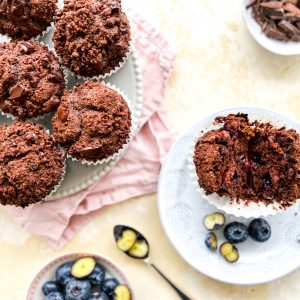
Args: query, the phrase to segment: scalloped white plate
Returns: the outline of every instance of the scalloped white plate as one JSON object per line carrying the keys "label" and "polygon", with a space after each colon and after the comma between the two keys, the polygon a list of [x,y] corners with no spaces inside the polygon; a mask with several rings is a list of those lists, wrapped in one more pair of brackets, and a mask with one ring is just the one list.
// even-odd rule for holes
{"label": "scalloped white plate", "polygon": [[[73,194],[80,191],[94,183],[110,171],[122,156],[123,153],[106,163],[99,165],[84,165],[79,162],[75,162],[70,159],[66,160],[66,174],[61,186],[46,200],[49,201],[59,199]],[[131,102],[133,107],[133,113],[138,121],[136,125],[133,129],[133,136],[136,132],[143,107],[143,91],[141,70],[135,50],[133,47],[131,53],[125,65],[116,73],[109,77],[105,77],[104,81],[116,86],[118,88],[126,95]],[[53,28],[39,40],[53,48],[52,47],[52,40]],[[54,114],[51,114],[42,119],[38,121],[51,131],[51,118]],[[68,72],[68,88],[72,88],[77,82],[83,82],[77,79]],[[12,121],[4,116],[0,116],[0,125],[4,123],[12,123]],[[0,42],[5,42],[7,41],[5,37],[0,35]]]}
{"label": "scalloped white plate", "polygon": [[[271,225],[272,233],[270,240],[264,243],[253,242],[250,238],[245,242],[237,246],[241,257],[238,262],[234,264],[227,263],[218,252],[213,253],[208,250],[204,243],[204,238],[207,232],[202,224],[204,216],[219,210],[203,199],[192,182],[189,174],[187,158],[190,146],[203,127],[211,120],[220,115],[241,112],[244,108],[237,108],[217,113],[202,120],[188,130],[172,147],[165,162],[160,175],[158,189],[158,207],[162,224],[169,239],[180,255],[193,267],[211,278],[228,283],[245,285],[265,283],[283,276],[300,267],[300,208],[299,204],[282,213],[266,218]],[[252,220],[227,215],[227,222],[238,220],[248,224]],[[216,233],[220,244],[225,241],[221,230]]]}

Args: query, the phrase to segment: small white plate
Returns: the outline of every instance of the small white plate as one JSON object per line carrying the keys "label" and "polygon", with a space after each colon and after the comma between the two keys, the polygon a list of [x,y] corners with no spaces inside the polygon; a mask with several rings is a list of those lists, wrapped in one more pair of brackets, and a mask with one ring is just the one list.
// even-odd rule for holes
{"label": "small white plate", "polygon": [[46,282],[55,280],[55,271],[60,265],[69,261],[74,261],[80,258],[85,257],[92,257],[101,265],[106,269],[106,278],[113,277],[117,279],[119,283],[127,285],[130,290],[132,295],[131,300],[134,300],[135,298],[132,287],[128,279],[125,274],[121,271],[119,267],[114,264],[113,262],[106,258],[95,254],[85,253],[74,253],[70,254],[64,255],[55,259],[46,265],[35,277],[32,282],[27,295],[27,300],[39,300],[43,299],[42,285]]}
{"label": "small white plate", "polygon": [[[208,122],[218,116],[232,113],[243,112],[243,107],[219,112],[200,121],[186,132],[174,145],[170,151],[165,162],[160,175],[158,189],[158,207],[161,221],[165,231],[171,242],[181,256],[192,266],[199,271],[214,279],[228,283],[245,285],[265,283],[283,276],[300,267],[300,204],[283,213],[266,218],[271,225],[272,233],[270,240],[264,243],[259,243],[249,239],[244,243],[237,245],[240,255],[239,261],[234,264],[228,264],[218,252],[213,253],[208,250],[203,242],[207,231],[202,224],[204,216],[218,210],[202,198],[191,181],[187,166],[187,160],[189,148],[195,137]],[[238,218],[233,216],[227,216],[227,223],[236,220],[249,224],[251,219]],[[225,241],[221,229],[217,233],[219,245]]]}
{"label": "small white plate", "polygon": [[268,50],[274,53],[287,56],[300,54],[300,42],[295,42],[291,41],[287,42],[279,41],[268,37],[263,33],[261,28],[259,24],[255,21],[251,14],[252,8],[246,9],[246,7],[250,0],[242,0],[243,9],[243,13],[245,22],[249,31],[255,40],[262,46]]}
{"label": "small white plate", "polygon": [[[47,201],[59,199],[76,193],[89,186],[98,180],[110,171],[115,164],[120,160],[121,155],[120,155],[106,163],[99,165],[84,165],[79,162],[75,162],[70,159],[66,159],[66,174],[62,183],[56,192],[47,198]],[[133,112],[138,120],[141,115],[143,104],[143,91],[141,70],[134,47],[125,65],[115,74],[104,79],[104,81],[116,86],[118,88],[126,95],[131,102],[133,107]],[[52,41],[53,29],[52,29],[39,40],[46,44],[52,49],[53,47]],[[53,113],[38,121],[51,131],[51,120]],[[77,79],[68,72],[68,88],[72,88],[77,83],[83,81]],[[6,123],[12,123],[12,120],[0,115],[0,125]],[[0,36],[0,42],[7,42],[4,36]],[[137,128],[134,128],[132,133],[136,133]]]}

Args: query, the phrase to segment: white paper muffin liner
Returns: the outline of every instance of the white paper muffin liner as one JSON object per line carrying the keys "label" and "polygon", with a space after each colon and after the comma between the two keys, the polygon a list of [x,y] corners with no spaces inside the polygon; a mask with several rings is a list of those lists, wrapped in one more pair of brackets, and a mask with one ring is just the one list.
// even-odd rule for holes
{"label": "white paper muffin liner", "polygon": [[[88,80],[96,80],[100,81],[118,72],[126,63],[131,53],[132,49],[132,41],[130,40],[128,53],[127,52],[119,63],[119,66],[117,66],[109,72],[106,73],[102,75],[90,77],[79,75],[70,70],[67,66],[64,65],[62,60],[60,56],[55,52],[56,55],[62,67],[74,77],[81,80],[85,81]],[[53,50],[55,51],[55,47],[52,48],[54,48]]]}
{"label": "white paper muffin liner", "polygon": [[[27,41],[34,41],[39,42],[39,39],[43,38],[45,34],[47,34],[50,30],[54,28],[54,22],[51,22],[49,26],[43,31],[35,37],[30,38],[29,40],[24,40]],[[5,40],[1,43],[10,43],[8,42],[14,41],[14,39],[6,34],[0,34],[0,38]]]}
{"label": "white paper muffin liner", "polygon": [[[29,118],[24,121],[31,121],[35,122],[36,121],[43,120],[45,117],[50,116],[50,115],[52,112],[53,111],[45,113],[45,114],[30,118]],[[62,67],[61,63],[58,61],[63,72],[64,79],[65,85],[66,90],[68,86],[68,73],[66,69]],[[18,120],[18,117],[10,113],[4,112],[0,110],[0,113],[1,115],[13,120],[13,121]],[[50,48],[48,44],[46,44],[42,41],[41,40],[40,44],[47,47],[50,53],[51,52],[53,54],[56,59],[57,59],[57,57],[55,53]],[[37,42],[39,41],[33,40],[30,41]]]}
{"label": "white paper muffin liner", "polygon": [[[284,116],[277,113],[262,109],[256,108],[242,108],[240,109],[228,110],[215,116],[204,126],[199,130],[199,134],[195,138],[189,149],[188,156],[188,169],[191,180],[196,189],[200,194],[202,198],[208,201],[212,205],[228,214],[234,215],[238,217],[252,218],[265,217],[286,211],[286,209],[280,207],[278,203],[271,204],[267,205],[262,202],[258,203],[251,202],[247,204],[242,200],[232,199],[228,196],[221,196],[216,193],[207,195],[205,190],[198,184],[198,177],[193,159],[195,146],[198,140],[206,133],[211,130],[218,129],[224,125],[222,124],[213,125],[213,122],[216,116],[226,116],[231,113],[235,114],[239,112],[248,114],[249,122],[257,120],[257,121],[271,124],[276,128],[286,127],[286,129],[295,129],[299,134],[300,128],[298,124]],[[295,205],[297,201],[295,201]]]}
{"label": "white paper muffin liner", "polygon": [[136,113],[133,107],[133,105],[126,95],[118,88],[116,86],[109,83],[101,82],[103,85],[113,90],[114,90],[120,94],[126,102],[128,106],[131,113],[131,126],[129,135],[126,141],[118,151],[112,155],[108,157],[101,160],[95,161],[97,162],[90,161],[83,159],[77,159],[70,155],[66,152],[67,158],[69,158],[73,161],[80,162],[83,164],[90,165],[98,165],[106,163],[114,159],[118,156],[121,156],[127,149],[133,137],[136,130],[137,130],[139,121],[139,117]]}
{"label": "white paper muffin liner", "polygon": [[[61,176],[61,180],[54,186],[52,190],[42,201],[48,201],[57,191],[61,185],[64,180],[64,178],[66,174],[66,161],[65,152],[64,150],[60,145],[59,148],[61,152],[63,159],[62,165],[63,164]],[[53,137],[49,132],[48,130],[45,130],[53,139],[55,141]]]}

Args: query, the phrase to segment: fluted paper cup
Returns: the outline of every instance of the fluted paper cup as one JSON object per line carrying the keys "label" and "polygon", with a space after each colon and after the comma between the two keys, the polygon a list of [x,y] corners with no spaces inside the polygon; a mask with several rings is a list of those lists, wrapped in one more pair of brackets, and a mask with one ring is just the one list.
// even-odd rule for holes
{"label": "fluted paper cup", "polygon": [[[276,128],[280,128],[284,127],[287,129],[295,129],[299,134],[300,130],[300,125],[294,121],[278,113],[258,108],[236,108],[220,112],[207,119],[208,120],[206,125],[199,129],[199,133],[194,139],[190,147],[188,155],[188,168],[190,177],[193,184],[203,200],[204,199],[212,205],[228,214],[231,214],[240,217],[251,218],[265,217],[286,211],[286,209],[282,207],[276,202],[267,205],[262,201],[258,203],[244,200],[242,199],[233,199],[228,196],[221,196],[216,193],[207,194],[205,189],[200,186],[198,180],[198,176],[196,172],[196,168],[194,162],[194,152],[197,141],[209,131],[221,128],[224,124],[213,124],[216,117],[221,116],[226,116],[230,114],[244,113],[248,115],[250,122],[256,120],[263,123],[269,123]],[[298,201],[295,199],[295,205]]]}

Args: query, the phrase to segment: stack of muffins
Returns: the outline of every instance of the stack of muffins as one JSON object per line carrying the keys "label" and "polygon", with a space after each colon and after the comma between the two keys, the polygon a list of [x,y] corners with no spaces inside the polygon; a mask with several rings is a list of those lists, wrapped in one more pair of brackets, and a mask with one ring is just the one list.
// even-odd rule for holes
{"label": "stack of muffins", "polygon": [[[3,0],[0,4],[0,33],[11,38],[12,42],[0,44],[0,109],[3,114],[16,120],[12,125],[5,124],[0,127],[0,143],[2,151],[0,157],[0,203],[4,205],[12,205],[24,207],[42,201],[60,185],[64,175],[64,155],[60,147],[64,149],[68,156],[83,163],[101,163],[114,157],[128,141],[132,128],[131,113],[126,100],[118,91],[103,84],[98,80],[116,71],[126,62],[130,49],[130,28],[128,20],[122,9],[120,0],[65,0],[63,9],[57,9],[57,0],[17,0],[13,1]],[[55,52],[50,51],[48,47],[37,42],[37,37],[44,34],[54,21],[55,26],[53,39]],[[78,84],[71,90],[67,90],[63,69],[67,69],[77,76],[86,79],[82,84]],[[36,122],[50,112],[55,112],[52,120],[53,136],[44,130],[43,126],[32,122],[33,117]]]}

